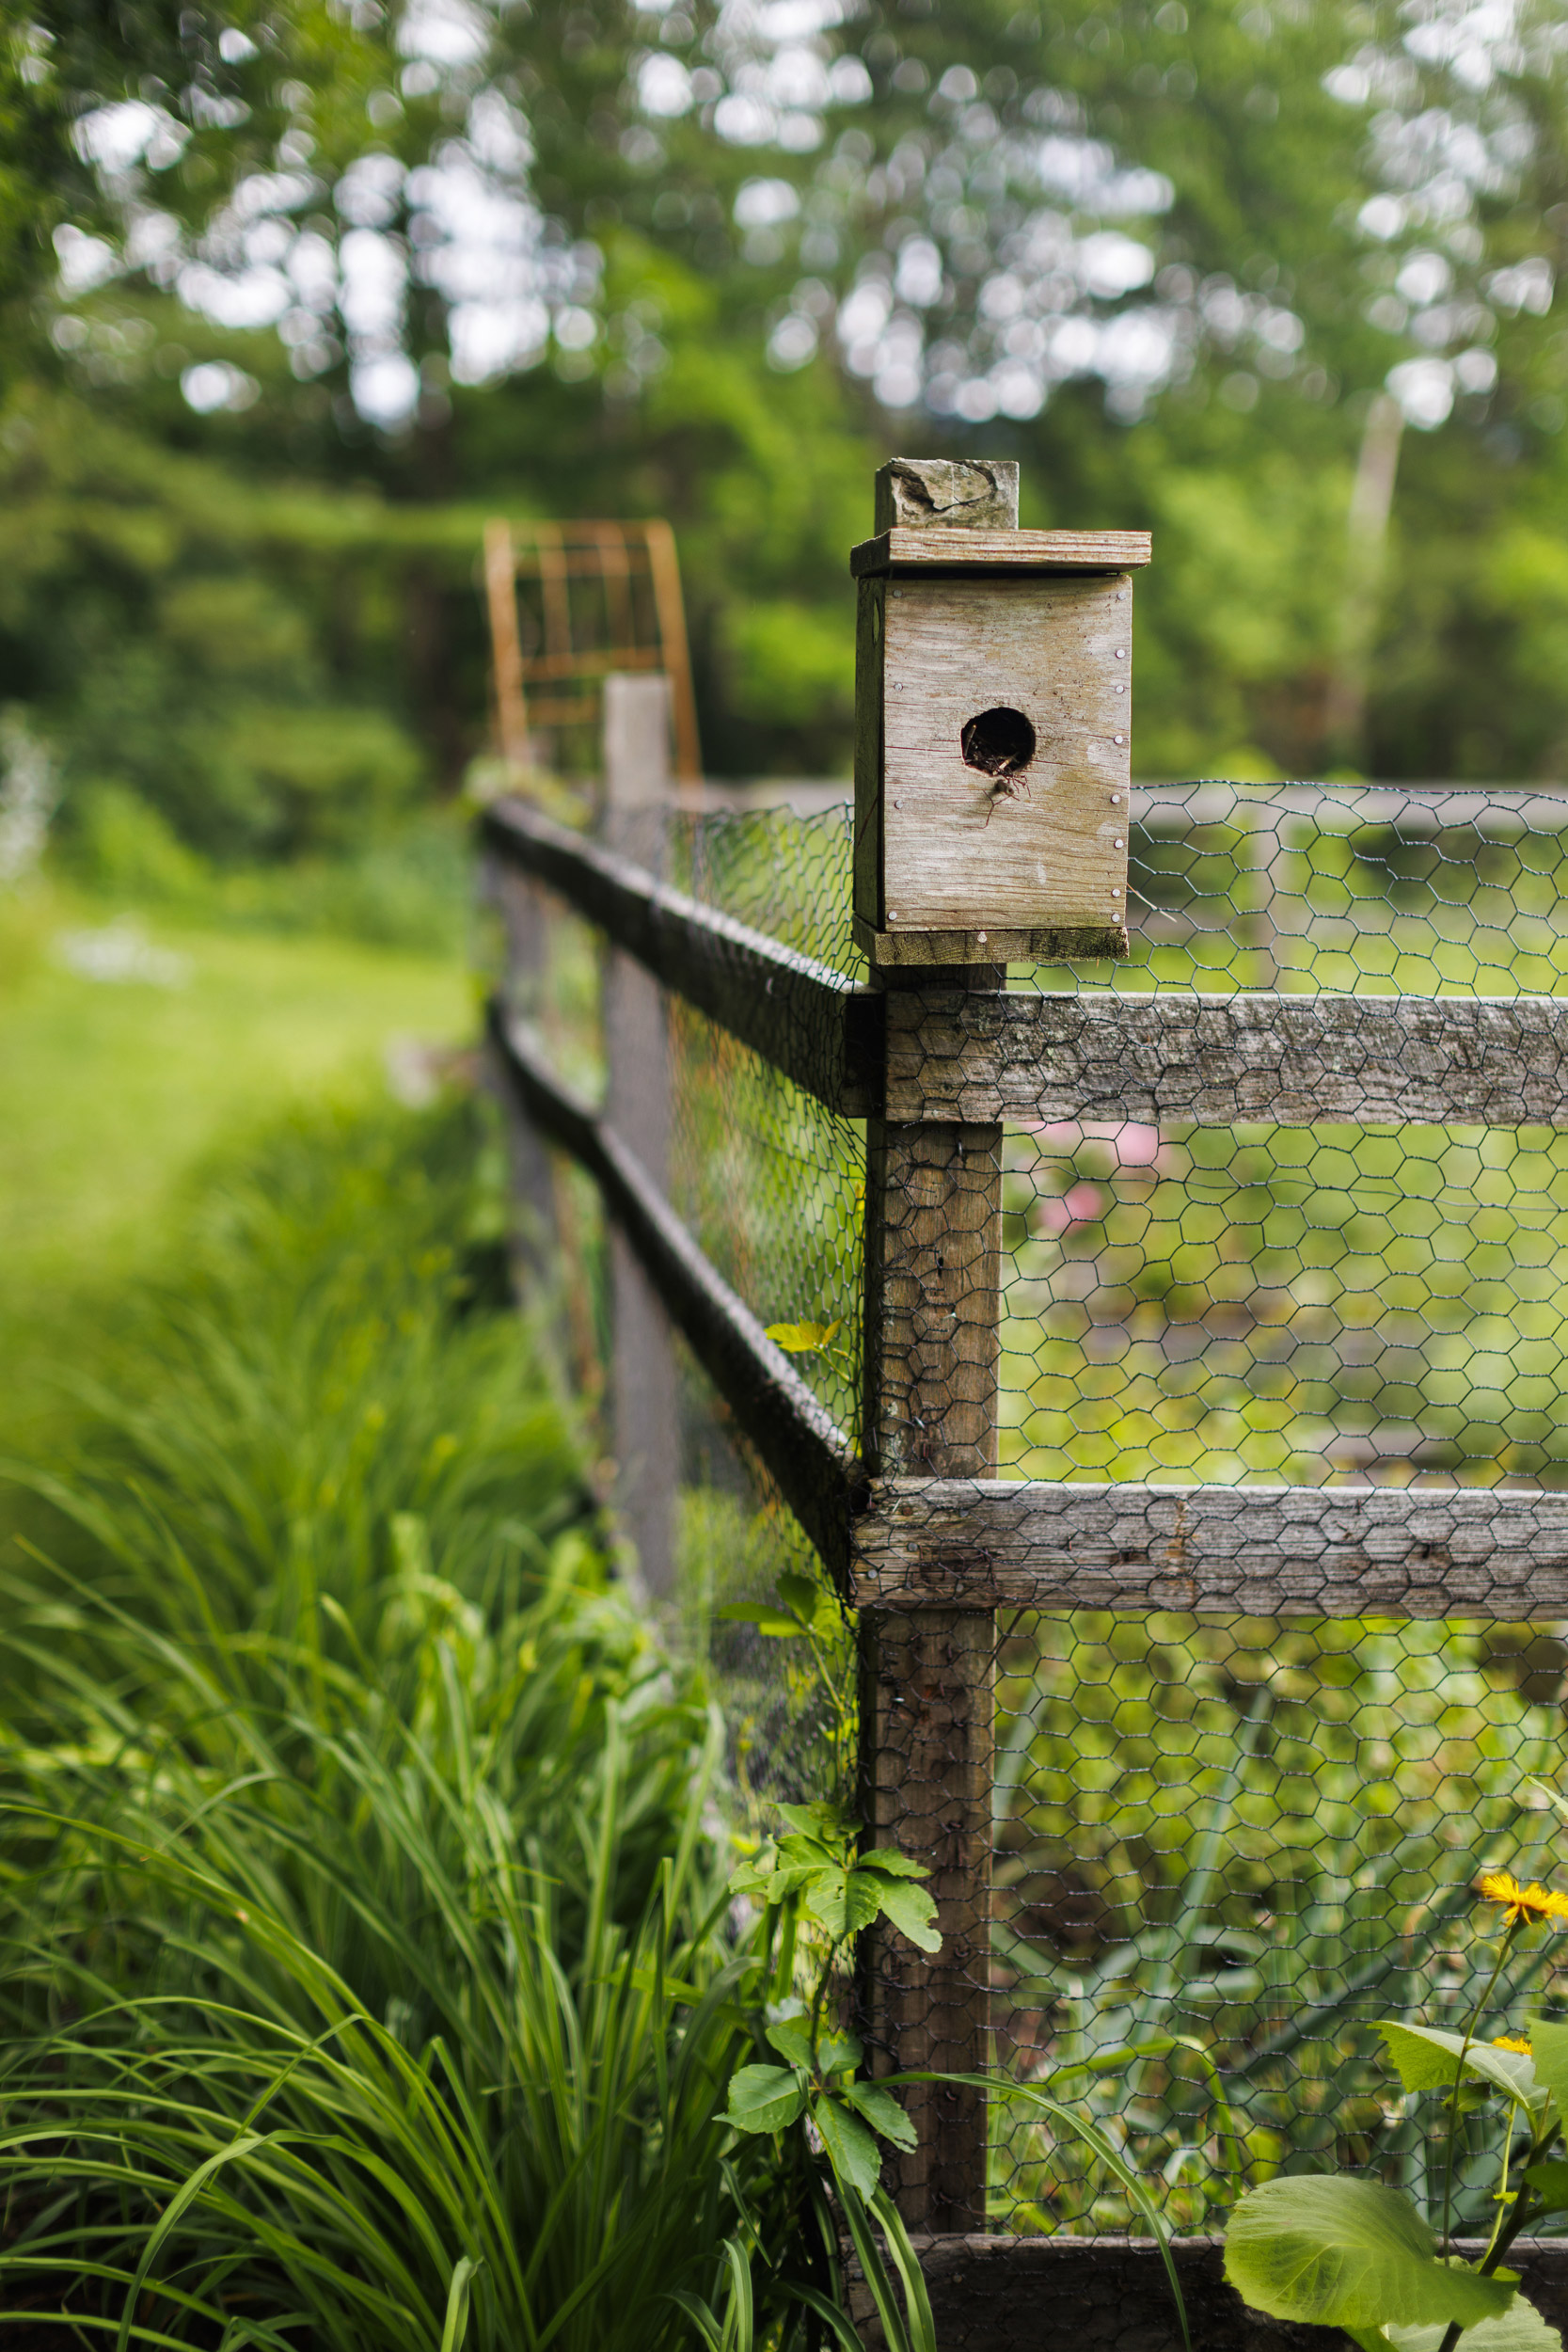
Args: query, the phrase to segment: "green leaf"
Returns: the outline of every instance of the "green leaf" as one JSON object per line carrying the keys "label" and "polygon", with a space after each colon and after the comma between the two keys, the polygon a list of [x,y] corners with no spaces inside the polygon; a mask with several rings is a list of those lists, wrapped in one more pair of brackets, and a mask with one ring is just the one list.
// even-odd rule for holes
{"label": "green leaf", "polygon": [[880,1893],[879,1907],[884,1915],[913,1943],[929,1953],[941,1949],[942,1939],[934,1925],[936,1905],[925,1887],[911,1884],[906,1881],[883,1887]]}
{"label": "green leaf", "polygon": [[732,1622],[752,1624],[760,1633],[776,1638],[801,1638],[805,1629],[796,1618],[768,1604],[756,1603],[735,1603],[724,1605],[716,1613],[721,1619]]}
{"label": "green leaf", "polygon": [[467,2335],[469,2312],[471,2282],[479,2265],[472,2258],[464,2257],[455,2265],[451,2279],[440,2352],[459,2352]]}
{"label": "green leaf", "polygon": [[811,2062],[811,2039],[809,2019],[803,2013],[780,2019],[765,2027],[766,2038],[769,2044],[793,2066],[809,2069]]}
{"label": "green leaf", "polygon": [[853,1825],[847,1822],[837,1807],[823,1802],[809,1804],[779,1804],[777,1810],[789,1826],[802,1836],[823,1842],[843,1843]]}
{"label": "green leaf", "polygon": [[879,2134],[899,2148],[912,2150],[916,2144],[915,2129],[909,2117],[892,2093],[875,2084],[856,2082],[846,2087],[841,2096]]}
{"label": "green leaf", "polygon": [[[1528,2303],[1520,2296],[1507,2312],[1465,2330],[1459,2341],[1463,2352],[1562,2352],[1561,2335]],[[1423,2327],[1390,2327],[1365,2341],[1370,2344],[1387,2344],[1401,2352],[1438,2352],[1445,2330],[1439,2324]]]}
{"label": "green leaf", "polygon": [[813,1322],[779,1323],[766,1327],[766,1336],[788,1353],[813,1352],[828,1346],[842,1327],[842,1318],[826,1325]]}
{"label": "green leaf", "polygon": [[877,1849],[859,1856],[858,1867],[863,1869],[875,1869],[899,1877],[926,1877],[929,1866],[895,1849]]}
{"label": "green leaf", "polygon": [[822,2074],[836,2074],[859,2066],[863,2062],[864,2055],[863,2043],[854,2035],[834,2033],[821,2036],[818,2046],[818,2063]]}
{"label": "green leaf", "polygon": [[832,1632],[839,1620],[839,1611],[832,1594],[810,1578],[786,1571],[778,1578],[778,1594],[785,1608],[794,1612],[803,1624],[817,1631]]}
{"label": "green leaf", "polygon": [[823,2093],[812,2102],[812,2119],[820,2133],[836,2177],[845,2180],[863,2197],[874,2196],[879,2180],[880,2157],[873,2134],[837,2099]]}
{"label": "green leaf", "polygon": [[1275,2179],[1250,2192],[1238,2205],[1226,2233],[1225,2274],[1249,2305],[1272,2316],[1310,2324],[1372,2329],[1388,2325],[1441,2327],[1456,2320],[1468,2328],[1507,2310],[1514,2284],[1440,2262],[1432,2233],[1403,2195],[1380,2184],[1348,2177],[1297,2176]]}
{"label": "green leaf", "polygon": [[782,2130],[798,2120],[805,2106],[808,2087],[795,2068],[750,2065],[738,2071],[730,2083],[728,2108],[723,2120],[735,2128],[750,2134],[768,2134]]}
{"label": "green leaf", "polygon": [[[884,1907],[883,1897],[889,1890],[885,1878],[855,1868],[850,1870],[846,1881],[846,1913],[847,1932],[855,1932],[872,1923]],[[897,1891],[903,1891],[900,1881]]]}
{"label": "green leaf", "polygon": [[1523,2176],[1536,2191],[1546,2212],[1568,2208],[1568,2160],[1559,2158],[1542,2162],[1528,2168]]}
{"label": "green leaf", "polygon": [[[1433,2089],[1451,2088],[1465,2038],[1450,2031],[1382,2020],[1377,2026],[1405,2090],[1413,2092]],[[1531,2058],[1521,2053],[1505,2051],[1489,2042],[1472,2041],[1465,2056],[1465,2073],[1529,2105],[1541,2105],[1544,2096]]]}
{"label": "green leaf", "polygon": [[1568,2026],[1538,2018],[1530,2021],[1528,2031],[1532,2044],[1534,2074],[1555,2100],[1560,2114],[1568,2115]]}
{"label": "green leaf", "polygon": [[840,1868],[817,1869],[811,1876],[802,1890],[805,1910],[836,1940],[847,1933],[847,1871]]}

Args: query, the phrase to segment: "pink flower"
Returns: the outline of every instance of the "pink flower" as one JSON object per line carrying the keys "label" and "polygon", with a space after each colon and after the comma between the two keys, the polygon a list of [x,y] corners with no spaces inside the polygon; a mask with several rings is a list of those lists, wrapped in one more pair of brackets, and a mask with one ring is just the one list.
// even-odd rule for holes
{"label": "pink flower", "polygon": [[1060,1235],[1075,1225],[1095,1221],[1103,1214],[1104,1198],[1101,1188],[1092,1183],[1079,1182],[1070,1186],[1065,1195],[1042,1198],[1037,1203],[1034,1219],[1037,1230],[1050,1235]]}

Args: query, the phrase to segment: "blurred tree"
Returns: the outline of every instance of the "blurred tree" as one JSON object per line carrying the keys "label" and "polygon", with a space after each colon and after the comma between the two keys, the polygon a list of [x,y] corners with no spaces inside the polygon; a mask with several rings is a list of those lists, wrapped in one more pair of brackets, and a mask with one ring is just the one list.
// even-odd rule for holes
{"label": "blurred tree", "polygon": [[[35,373],[161,451],[220,462],[241,506],[285,482],[307,545],[337,498],[376,499],[385,630],[321,617],[302,564],[289,591],[310,628],[318,684],[396,710],[451,778],[481,725],[481,668],[467,564],[442,531],[398,536],[412,511],[669,512],[682,538],[708,764],[731,771],[845,766],[850,674],[846,542],[864,532],[868,469],[898,444],[1019,455],[1032,519],[1152,523],[1158,560],[1140,602],[1138,757],[1148,772],[1375,762],[1385,773],[1542,771],[1562,756],[1568,686],[1554,652],[1568,598],[1554,555],[1568,342],[1553,323],[1565,174],[1560,34],[1549,9],[1482,12],[1461,1],[1063,0],[1044,12],[990,0],[868,0],[850,15],[815,0],[626,7],[622,0],[294,5],[87,20],[79,40],[17,35],[18,75],[48,61],[58,181],[39,170],[64,266]],[[1368,501],[1390,396],[1407,423],[1382,502]],[[173,662],[177,635],[155,601],[141,634]]]}

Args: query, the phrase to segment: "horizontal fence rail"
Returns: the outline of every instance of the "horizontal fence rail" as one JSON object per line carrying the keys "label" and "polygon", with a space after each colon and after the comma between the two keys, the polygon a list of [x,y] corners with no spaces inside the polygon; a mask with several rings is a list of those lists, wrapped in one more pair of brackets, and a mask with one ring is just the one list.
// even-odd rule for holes
{"label": "horizontal fence rail", "polygon": [[655,1288],[833,1575],[842,1581],[847,1565],[847,1500],[850,1471],[847,1438],[746,1306],[724,1282],[632,1153],[587,1104],[553,1073],[524,1024],[493,1001],[487,1014],[488,1037],[501,1074],[529,1118],[591,1172]]}
{"label": "horizontal fence rail", "polygon": [[795,951],[661,882],[642,868],[514,801],[501,801],[484,810],[481,837],[497,856],[551,888],[643,965],[659,981],[768,1060],[830,1109],[847,1118],[871,1115],[878,1108],[883,1028],[882,998],[822,962]]}
{"label": "horizontal fence rail", "polygon": [[1014,1605],[1051,1609],[1167,1610],[1274,1617],[1288,1614],[1525,1617],[1568,1612],[1568,1492],[1277,1486],[1164,1486],[1130,1482],[872,1481],[869,1503],[854,1523],[852,1593],[859,1605],[904,1608]]}
{"label": "horizontal fence rail", "polygon": [[1089,993],[1031,995],[915,987],[889,996],[885,1112],[895,1120],[983,1122],[1114,1118],[1157,1123],[1162,1118],[1210,1125],[1254,1120],[1288,1125],[1343,1122],[1568,1126],[1568,999],[1374,996],[1245,992],[1219,994]]}

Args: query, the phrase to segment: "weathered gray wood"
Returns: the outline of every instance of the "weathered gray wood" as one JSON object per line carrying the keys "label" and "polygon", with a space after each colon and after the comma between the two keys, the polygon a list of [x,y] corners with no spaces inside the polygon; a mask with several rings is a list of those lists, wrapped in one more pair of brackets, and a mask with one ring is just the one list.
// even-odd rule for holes
{"label": "weathered gray wood", "polygon": [[[635,1555],[643,1589],[656,1599],[673,1594],[680,1437],[676,1365],[665,1311],[621,1226],[612,1222],[610,1236],[611,1347],[610,1398],[614,1461],[614,1512]],[[606,1073],[605,1119],[660,1194],[667,1194],[671,1102],[670,1053],[663,995],[654,976],[626,952],[610,945],[604,965],[603,1025]],[[671,700],[667,675],[608,675],[603,705],[605,824],[610,845],[656,869],[673,791],[670,760]]]}
{"label": "weathered gray wood", "polygon": [[1249,1119],[1297,1126],[1321,1121],[1568,1126],[1568,999],[1311,995],[1253,992],[1222,995],[1159,993],[992,994],[906,988],[888,994],[886,1116],[904,1120],[1037,1120],[1120,1119],[1224,1124]]}
{"label": "weathered gray wood", "polygon": [[990,958],[1005,961],[1041,961],[1056,963],[1126,960],[1130,950],[1126,928],[1097,926],[1052,926],[1024,930],[992,926],[976,930],[905,934],[875,930],[857,914],[852,924],[856,944],[875,967],[900,970],[916,981],[927,968],[973,963]]}
{"label": "weathered gray wood", "polygon": [[[938,2235],[916,2240],[942,2352],[1178,2352],[1180,2342],[1171,2293],[1158,2249],[1150,2242],[1062,2236],[1015,2237]],[[1197,2352],[1342,2352],[1347,2340],[1337,2330],[1292,2326],[1249,2311],[1223,2277],[1223,2247],[1212,2239],[1177,2239],[1172,2246]],[[1568,2327],[1568,2240],[1517,2242],[1508,2261],[1522,2276],[1524,2294],[1554,2327]],[[1485,2250],[1481,2240],[1458,2240],[1459,2251],[1473,2262]]]}
{"label": "weathered gray wood", "polygon": [[852,548],[851,572],[857,578],[890,572],[986,568],[1015,573],[1119,572],[1145,567],[1151,562],[1151,537],[1148,532],[1121,531],[1092,532],[1006,529],[892,528]]}
{"label": "weathered gray wood", "polygon": [[852,1596],[862,1607],[898,1608],[1021,1605],[1051,1609],[1167,1610],[1269,1617],[1290,1615],[1525,1618],[1568,1614],[1568,1491],[1286,1486],[1173,1487],[1131,1482],[873,1481],[868,1506],[854,1522]]}
{"label": "weathered gray wood", "polygon": [[[881,647],[883,928],[888,931],[1122,928],[1127,911],[1132,589],[1125,575],[1084,579],[896,580],[886,592]],[[1012,725],[1023,746],[1016,771],[974,764],[988,755],[971,738],[994,723]]]}
{"label": "weathered gray wood", "polygon": [[841,1583],[847,1572],[849,1464],[847,1438],[757,1321],[720,1277],[672,1208],[619,1137],[550,1070],[530,1030],[494,999],[487,1010],[487,1033],[498,1064],[532,1122],[576,1156],[599,1184],[609,1213],[618,1222],[657,1293],[831,1571]]}
{"label": "weathered gray wood", "polygon": [[985,1478],[995,1467],[1001,1250],[1001,1129],[994,1126],[872,1124],[867,1148],[865,1425],[869,1452],[882,1474]]}
{"label": "weathered gray wood", "polygon": [[883,1025],[880,995],[816,960],[782,946],[768,937],[674,889],[609,850],[596,847],[515,801],[504,800],[488,806],[481,819],[481,838],[498,856],[546,882],[657,977],[841,1116],[865,1117],[877,1108]]}
{"label": "weathered gray wood", "polygon": [[[983,2073],[989,2067],[995,1620],[990,1610],[953,1609],[898,1613],[863,1612],[860,1623],[863,1807],[869,1847],[896,1847],[923,1864],[937,1908],[942,1949],[928,1957],[885,1925],[863,1938],[863,2006],[874,2072]],[[898,2095],[916,2131],[916,2147],[890,2159],[890,2185],[906,2223],[925,2231],[983,2228],[987,2195],[987,2101],[968,2086],[911,2085]]]}
{"label": "weathered gray wood", "polygon": [[874,531],[879,534],[897,529],[926,530],[946,528],[1018,531],[1019,470],[1018,461],[894,458],[877,471],[874,485]]}
{"label": "weathered gray wood", "polygon": [[[514,1287],[518,1296],[537,1298],[554,1281],[560,1258],[555,1174],[542,1138],[528,1120],[519,1117],[504,1088],[496,1087],[505,1126],[510,1202],[509,1246]],[[536,882],[488,855],[482,862],[480,887],[499,916],[504,964],[502,985],[509,1004],[526,1019],[537,1019],[546,986],[549,964],[548,911]]]}

